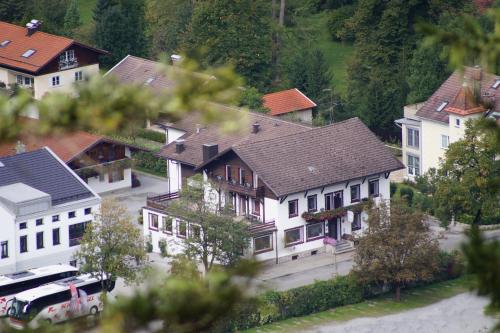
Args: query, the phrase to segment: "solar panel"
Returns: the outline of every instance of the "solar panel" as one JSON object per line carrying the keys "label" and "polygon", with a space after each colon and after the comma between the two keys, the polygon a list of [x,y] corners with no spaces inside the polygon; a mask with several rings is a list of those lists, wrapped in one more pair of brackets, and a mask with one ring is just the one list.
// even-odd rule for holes
{"label": "solar panel", "polygon": [[22,57],[28,58],[33,55],[36,51],[37,50],[31,49],[27,50],[24,54],[23,52]]}
{"label": "solar panel", "polygon": [[15,273],[4,275],[7,277],[15,280],[16,279],[24,278],[25,277],[35,275],[34,273],[27,271],[20,271]]}

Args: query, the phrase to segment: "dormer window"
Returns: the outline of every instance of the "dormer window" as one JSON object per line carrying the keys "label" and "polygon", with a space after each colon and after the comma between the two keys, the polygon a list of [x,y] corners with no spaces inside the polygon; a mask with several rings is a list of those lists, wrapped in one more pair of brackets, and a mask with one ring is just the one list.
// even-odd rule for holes
{"label": "dormer window", "polygon": [[448,102],[446,101],[444,102],[442,102],[436,109],[437,113],[438,112],[444,111],[443,110],[448,104]]}
{"label": "dormer window", "polygon": [[500,79],[495,79],[497,80],[493,83],[492,88],[494,89],[498,89],[496,88],[500,87]]}
{"label": "dormer window", "polygon": [[7,46],[11,41],[9,40],[5,40],[0,43],[0,47],[2,47],[2,48]]}
{"label": "dormer window", "polygon": [[31,49],[28,50],[22,54],[22,57],[27,58],[31,57],[36,51],[37,50]]}

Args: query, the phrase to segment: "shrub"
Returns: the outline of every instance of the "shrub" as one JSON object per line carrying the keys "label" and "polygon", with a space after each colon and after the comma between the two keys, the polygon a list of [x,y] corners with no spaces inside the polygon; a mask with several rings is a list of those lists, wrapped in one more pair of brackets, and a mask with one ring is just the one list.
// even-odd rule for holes
{"label": "shrub", "polygon": [[132,156],[135,161],[137,167],[143,168],[152,172],[158,174],[166,175],[167,171],[167,163],[165,159],[155,156],[152,152],[140,151],[138,152],[134,152]]}
{"label": "shrub", "polygon": [[397,187],[398,187],[396,183],[392,182],[390,184],[390,197],[392,198],[396,192],[397,191]]}
{"label": "shrub", "polygon": [[143,218],[142,209],[139,209],[138,214],[139,212],[137,219],[138,224],[143,225]]}
{"label": "shrub", "polygon": [[147,253],[152,253],[153,251],[152,237],[150,233],[146,238],[146,249]]}
{"label": "shrub", "polygon": [[136,136],[149,140],[157,142],[164,144],[166,143],[166,137],[165,133],[160,132],[152,130],[144,129],[138,129],[136,133]]}
{"label": "shrub", "polygon": [[463,254],[456,250],[451,253],[441,251],[438,258],[440,270],[436,275],[434,279],[435,282],[439,281],[443,281],[456,278],[464,274],[465,268],[465,262]]}
{"label": "shrub", "polygon": [[413,201],[414,193],[413,189],[409,187],[402,187],[400,190],[400,194],[401,198],[405,198],[410,206],[411,206]]}
{"label": "shrub", "polygon": [[164,239],[160,239],[158,244],[159,246],[161,256],[164,258],[168,256],[167,247],[167,241]]}

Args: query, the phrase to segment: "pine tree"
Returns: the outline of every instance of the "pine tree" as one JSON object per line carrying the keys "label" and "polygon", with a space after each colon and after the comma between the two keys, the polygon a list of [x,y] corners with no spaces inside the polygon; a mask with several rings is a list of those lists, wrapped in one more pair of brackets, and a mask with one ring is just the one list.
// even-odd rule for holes
{"label": "pine tree", "polygon": [[26,0],[0,0],[0,21],[12,22],[16,22],[21,20],[25,11],[26,4]]}
{"label": "pine tree", "polygon": [[72,0],[66,12],[66,14],[64,20],[64,34],[70,37],[73,37],[76,29],[81,26],[81,21],[78,6],[77,0]]}

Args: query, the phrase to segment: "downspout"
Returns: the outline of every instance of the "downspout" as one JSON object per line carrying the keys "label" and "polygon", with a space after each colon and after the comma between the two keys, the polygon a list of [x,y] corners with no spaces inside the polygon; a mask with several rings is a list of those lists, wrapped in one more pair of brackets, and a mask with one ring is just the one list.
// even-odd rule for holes
{"label": "downspout", "polygon": [[275,237],[276,251],[276,264],[278,264],[278,241],[277,234],[277,230],[273,233],[275,233]]}

